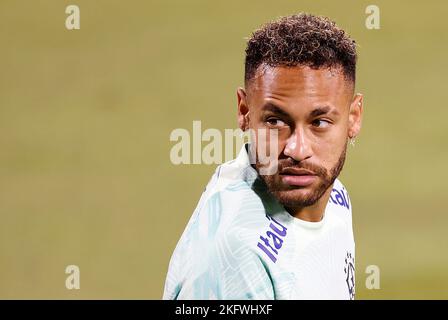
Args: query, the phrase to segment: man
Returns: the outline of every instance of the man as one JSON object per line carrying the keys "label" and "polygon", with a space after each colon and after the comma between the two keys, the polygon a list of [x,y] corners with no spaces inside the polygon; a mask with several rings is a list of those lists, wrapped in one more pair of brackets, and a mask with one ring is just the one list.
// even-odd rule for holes
{"label": "man", "polygon": [[[267,24],[253,34],[247,44],[245,64],[245,89],[237,89],[239,128],[254,132],[253,142],[243,148],[237,158],[218,167],[201,198],[172,256],[165,286],[164,299],[353,299],[355,294],[354,266],[355,248],[352,226],[351,203],[346,189],[337,178],[344,165],[347,143],[359,134],[362,116],[362,94],[354,94],[355,85],[356,53],[355,42],[329,19],[301,13]],[[276,134],[264,143],[270,161],[260,162],[261,131]],[[271,167],[275,161],[276,170],[263,170]]]}

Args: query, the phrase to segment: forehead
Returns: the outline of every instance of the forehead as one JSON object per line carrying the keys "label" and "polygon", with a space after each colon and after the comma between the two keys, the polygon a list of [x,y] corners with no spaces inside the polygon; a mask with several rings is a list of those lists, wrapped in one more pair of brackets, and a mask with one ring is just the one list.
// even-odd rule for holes
{"label": "forehead", "polygon": [[341,68],[326,68],[314,69],[307,66],[284,67],[282,66],[277,67],[261,66],[249,85],[248,92],[250,99],[262,104],[263,100],[293,106],[300,104],[301,106],[312,105],[317,103],[338,106],[343,106],[348,102],[351,96],[352,85],[345,78]]}

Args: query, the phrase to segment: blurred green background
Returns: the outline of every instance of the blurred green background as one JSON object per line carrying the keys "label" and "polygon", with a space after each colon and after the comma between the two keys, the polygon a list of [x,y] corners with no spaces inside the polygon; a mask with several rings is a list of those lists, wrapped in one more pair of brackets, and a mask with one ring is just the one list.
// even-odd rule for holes
{"label": "blurred green background", "polygon": [[[160,299],[170,256],[216,165],[172,165],[169,160],[169,152],[174,143],[168,140],[174,128],[192,129],[192,120],[202,120],[202,128],[236,128],[236,88],[242,84],[245,38],[261,24],[277,17],[302,11],[329,16],[354,37],[359,45],[357,90],[366,94],[363,129],[355,147],[350,149],[341,179],[350,192],[353,206],[357,256],[357,299],[448,298],[448,219],[446,203],[448,116],[446,80],[448,48],[446,19],[448,3],[440,1],[405,2],[396,1],[210,1],[0,0],[0,298],[50,299],[109,298]],[[81,268],[81,290],[67,290],[65,286],[65,267],[72,263]],[[368,30],[365,26],[365,7],[375,3],[381,10],[381,30]],[[67,31],[65,7],[70,4],[78,5],[81,12],[81,30]],[[381,290],[367,290],[365,268],[372,264],[381,267]]]}

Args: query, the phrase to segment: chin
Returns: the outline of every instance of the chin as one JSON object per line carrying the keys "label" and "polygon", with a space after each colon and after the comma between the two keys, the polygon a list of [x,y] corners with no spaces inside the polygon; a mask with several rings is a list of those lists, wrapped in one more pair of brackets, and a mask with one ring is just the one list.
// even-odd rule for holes
{"label": "chin", "polygon": [[314,190],[309,190],[309,188],[301,188],[299,189],[285,190],[272,192],[275,197],[283,206],[288,207],[303,207],[310,206],[314,204],[318,201],[320,197],[316,197]]}

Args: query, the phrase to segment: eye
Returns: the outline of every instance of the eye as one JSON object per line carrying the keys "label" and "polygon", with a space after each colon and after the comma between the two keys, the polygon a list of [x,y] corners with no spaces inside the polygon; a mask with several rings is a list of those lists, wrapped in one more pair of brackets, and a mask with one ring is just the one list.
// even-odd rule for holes
{"label": "eye", "polygon": [[271,126],[276,126],[274,127],[280,126],[284,126],[286,125],[285,122],[277,118],[268,118],[265,122]]}
{"label": "eye", "polygon": [[322,119],[317,119],[312,122],[313,127],[314,126],[320,128],[327,128],[331,123],[329,121]]}

